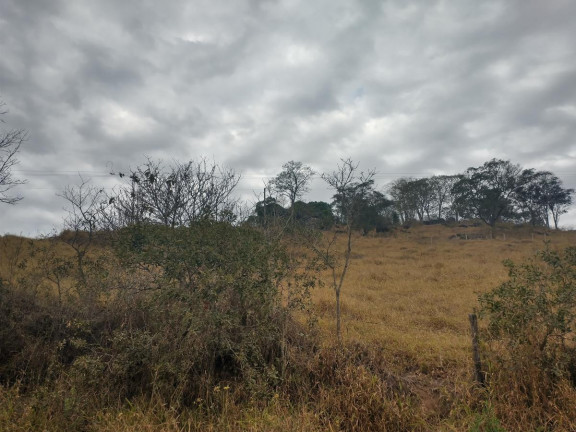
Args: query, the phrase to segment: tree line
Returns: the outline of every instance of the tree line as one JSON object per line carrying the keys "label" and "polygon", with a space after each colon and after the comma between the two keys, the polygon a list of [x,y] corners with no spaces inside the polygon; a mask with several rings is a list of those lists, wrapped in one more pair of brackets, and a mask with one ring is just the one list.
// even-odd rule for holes
{"label": "tree line", "polygon": [[[316,172],[309,166],[297,161],[290,161],[284,164],[281,171],[265,186],[263,198],[250,208],[240,205],[233,193],[240,179],[240,173],[205,159],[167,164],[148,158],[145,163],[125,173],[114,173],[125,181],[109,193],[92,186],[83,180],[80,185],[70,186],[61,194],[71,205],[70,222],[83,225],[83,230],[110,229],[146,222],[172,227],[185,226],[193,222],[206,219],[264,226],[280,219],[295,223],[309,224],[325,230],[336,224],[347,225],[349,216],[353,214],[353,228],[367,232],[371,230],[382,231],[397,223],[458,221],[462,219],[479,219],[493,228],[497,222],[503,221],[558,228],[560,216],[572,205],[573,189],[566,188],[553,172],[522,167],[507,160],[493,159],[477,167],[470,167],[462,173],[421,178],[404,177],[394,180],[382,192],[374,183],[375,171],[359,172],[358,165],[349,159],[343,161],[335,172],[319,174],[333,191],[331,203],[319,201],[305,202],[301,199],[309,192],[310,183]],[[13,176],[12,171],[17,162],[16,155],[28,135],[22,130],[9,130],[0,133],[0,203],[16,204],[23,197],[11,193],[13,188],[26,182]],[[0,102],[0,116],[7,113]],[[358,179],[350,185],[348,175]]]}
{"label": "tree line", "polygon": [[[471,167],[461,174],[432,176],[423,178],[404,177],[395,180],[386,187],[386,194],[376,189],[373,178],[374,171],[364,184],[355,191],[353,203],[349,203],[350,197],[346,190],[336,188],[330,204],[322,202],[305,203],[297,200],[306,192],[313,170],[299,162],[290,161],[284,165],[282,170],[268,185],[270,192],[269,196],[256,204],[255,214],[251,220],[255,223],[265,224],[272,217],[289,217],[295,221],[312,221],[323,229],[335,223],[347,224],[346,213],[342,208],[351,204],[355,208],[354,225],[356,229],[381,231],[394,224],[415,222],[436,223],[466,219],[479,219],[493,228],[497,222],[503,221],[558,228],[560,216],[566,213],[572,203],[573,189],[565,188],[559,178],[550,171],[538,171],[532,168],[526,169],[507,160],[492,159],[477,167]],[[288,210],[281,206],[277,197],[290,197]],[[322,173],[322,178],[330,184],[327,176]]]}
{"label": "tree line", "polygon": [[[124,181],[110,192],[82,180],[78,185],[69,186],[60,194],[69,204],[66,226],[71,229],[89,232],[103,229],[110,230],[141,223],[159,224],[170,227],[187,226],[194,222],[206,220],[264,226],[283,221],[289,224],[301,224],[324,230],[350,223],[354,230],[384,232],[394,225],[414,222],[433,223],[456,222],[465,219],[479,219],[492,228],[500,221],[558,228],[561,215],[567,212],[573,201],[574,189],[565,188],[559,178],[551,172],[525,168],[506,160],[493,159],[477,167],[470,167],[461,174],[432,176],[423,178],[404,177],[394,180],[384,188],[385,192],[378,190],[374,180],[376,171],[360,172],[357,164],[350,159],[344,160],[335,172],[319,174],[333,191],[332,201],[303,201],[315,172],[308,166],[296,161],[286,162],[279,173],[269,181],[264,190],[264,197],[251,206],[241,202],[233,193],[241,177],[236,171],[205,159],[167,164],[148,158],[145,163],[128,172],[113,173]],[[352,182],[345,176],[351,172],[359,178]]]}
{"label": "tree line", "polygon": [[492,228],[499,221],[530,224],[534,226],[559,227],[559,217],[566,212],[572,203],[573,189],[564,188],[560,179],[550,171],[538,171],[532,168],[526,169],[509,161],[493,159],[478,167],[471,167],[461,174],[446,176],[435,176],[420,179],[402,178],[393,182],[389,190],[399,217],[402,222],[417,220],[422,221],[441,220],[480,219]]}

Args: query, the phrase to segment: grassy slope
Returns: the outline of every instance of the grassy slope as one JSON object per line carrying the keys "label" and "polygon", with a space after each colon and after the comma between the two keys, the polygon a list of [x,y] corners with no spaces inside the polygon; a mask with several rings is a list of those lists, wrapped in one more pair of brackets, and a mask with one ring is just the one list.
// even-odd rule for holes
{"label": "grassy slope", "polygon": [[[550,241],[551,247],[562,247],[575,243],[576,232],[558,232],[546,237],[537,233],[533,240],[530,232],[517,230],[498,233],[495,239],[464,240],[452,237],[457,233],[483,233],[481,228],[450,228],[439,226],[422,226],[399,232],[390,237],[357,237],[354,243],[352,264],[344,285],[342,294],[344,334],[346,340],[381,344],[391,351],[406,354],[420,362],[439,365],[446,361],[461,364],[469,359],[468,316],[477,305],[477,295],[493,288],[508,276],[501,262],[506,259],[521,261],[545,247],[544,240]],[[315,292],[315,299],[322,327],[328,336],[334,332],[334,296],[328,287]]]}
{"label": "grassy slope", "polygon": [[[369,346],[389,363],[390,367],[410,381],[419,393],[425,410],[433,412],[439,409],[443,395],[452,392],[467,392],[471,375],[470,341],[467,316],[477,305],[477,295],[496,286],[506,278],[506,271],[502,264],[504,258],[519,262],[545,246],[546,239],[553,248],[574,245],[576,232],[555,232],[548,236],[528,230],[501,228],[494,239],[464,240],[452,237],[459,233],[484,233],[482,228],[422,226],[398,231],[388,237],[359,237],[355,238],[352,264],[342,290],[343,334],[346,343]],[[231,407],[229,417],[209,421],[183,417],[157,406],[137,405],[119,412],[112,410],[94,419],[94,430],[181,430],[259,430],[310,430],[319,428],[314,408],[289,406],[280,400],[273,400],[266,409],[249,410],[244,407]],[[334,343],[334,295],[328,284],[313,293],[315,307],[324,342],[328,345]],[[467,430],[465,413],[451,412],[447,418],[438,420],[435,427],[450,430]],[[0,238],[0,271],[5,275],[12,270],[8,253],[18,242],[18,238]],[[0,402],[7,403],[17,397],[9,392],[0,390]],[[0,423],[9,421],[9,413],[0,413]]]}

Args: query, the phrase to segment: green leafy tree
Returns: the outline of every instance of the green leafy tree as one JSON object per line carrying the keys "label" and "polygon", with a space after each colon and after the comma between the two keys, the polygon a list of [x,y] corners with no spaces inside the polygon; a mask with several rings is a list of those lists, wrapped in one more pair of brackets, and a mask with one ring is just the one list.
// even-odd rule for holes
{"label": "green leafy tree", "polygon": [[458,180],[458,176],[450,175],[441,175],[437,176],[434,176],[429,179],[430,186],[433,192],[433,206],[435,211],[435,215],[438,220],[452,217],[456,220],[458,220],[459,216],[457,212],[454,211],[452,189],[454,185]]}
{"label": "green leafy tree", "polygon": [[410,187],[411,185],[416,202],[416,210],[419,220],[423,221],[426,219],[430,220],[430,214],[434,201],[434,189],[429,178],[422,178],[412,181]]}
{"label": "green leafy tree", "polygon": [[334,224],[334,217],[331,205],[328,203],[320,201],[314,201],[306,203],[301,201],[296,201],[294,206],[295,208],[295,221],[303,224],[313,226],[319,229],[330,229]]}
{"label": "green leafy tree", "polygon": [[416,219],[417,213],[418,202],[413,186],[415,179],[411,178],[399,178],[390,185],[388,192],[392,198],[396,210],[402,223],[409,222]]}
{"label": "green leafy tree", "polygon": [[544,196],[544,188],[546,184],[546,176],[550,173],[542,172],[536,172],[533,170],[525,170],[525,175],[531,177],[519,189],[517,195],[518,206],[522,217],[534,226],[539,225],[545,225],[549,227],[548,209]]}
{"label": "green leafy tree", "polygon": [[365,234],[372,230],[381,231],[385,231],[390,225],[394,224],[397,218],[396,213],[392,209],[393,203],[385,197],[383,193],[375,190],[370,190],[363,197],[359,197],[360,203],[357,217],[354,225],[354,229],[360,229]]}
{"label": "green leafy tree", "polygon": [[551,224],[550,220],[554,221],[554,227],[558,229],[560,216],[567,211],[572,202],[573,189],[568,189],[564,188],[560,179],[552,173],[548,171],[536,171],[531,169],[529,170],[524,170],[521,175],[521,184],[516,194],[516,204],[520,216],[522,216],[533,225],[544,225],[550,229]]}
{"label": "green leafy tree", "polygon": [[309,184],[315,172],[308,166],[301,163],[303,162],[289,161],[283,165],[283,170],[271,181],[271,185],[274,190],[281,195],[285,196],[289,200],[290,206],[290,216],[293,221],[295,210],[294,205],[298,198],[300,198],[309,191]]}
{"label": "green leafy tree", "polygon": [[457,183],[453,186],[452,192],[455,197],[456,204],[464,213],[468,213],[480,219],[493,228],[497,222],[504,218],[515,219],[515,206],[519,191],[524,184],[530,180],[530,175],[524,175],[521,167],[508,161],[493,159],[480,166],[468,168]]}
{"label": "green leafy tree", "polygon": [[266,227],[276,224],[276,222],[284,220],[289,217],[289,211],[282,207],[274,197],[265,197],[267,198],[256,203],[254,210],[254,214],[248,218],[248,224]]}
{"label": "green leafy tree", "polygon": [[545,172],[541,174],[541,190],[540,188],[542,204],[547,207],[546,219],[549,227],[548,211],[553,219],[555,228],[559,229],[559,219],[562,214],[566,213],[568,209],[572,204],[572,197],[574,193],[574,189],[566,189],[564,188],[560,179],[551,173]]}

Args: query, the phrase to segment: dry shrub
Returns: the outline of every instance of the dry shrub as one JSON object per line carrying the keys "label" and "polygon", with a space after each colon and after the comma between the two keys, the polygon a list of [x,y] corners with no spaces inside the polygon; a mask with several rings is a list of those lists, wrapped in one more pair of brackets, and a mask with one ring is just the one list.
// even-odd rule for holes
{"label": "dry shrub", "polygon": [[411,378],[392,373],[387,365],[377,354],[378,350],[359,345],[342,346],[338,345],[320,350],[309,366],[310,392],[307,397],[313,404],[326,428],[332,430],[361,431],[389,431],[426,430],[426,418]]}
{"label": "dry shrub", "polygon": [[[245,249],[234,246],[243,240],[225,229],[202,235],[204,244],[179,233],[173,237],[153,230],[137,238],[126,237],[126,246],[135,248],[121,265],[110,248],[98,248],[87,255],[87,287],[91,295],[81,296],[76,289],[76,272],[61,265],[72,257],[60,243],[43,240],[30,245],[9,238],[15,259],[0,259],[0,273],[4,280],[0,302],[0,373],[4,387],[0,389],[0,430],[88,431],[109,430],[288,431],[360,430],[463,430],[480,431],[521,430],[574,430],[574,396],[570,367],[560,376],[539,375],[540,367],[523,360],[536,358],[539,351],[517,350],[519,362],[513,363],[500,335],[486,342],[503,359],[503,365],[490,356],[490,385],[486,391],[472,387],[467,314],[480,292],[500,284],[506,276],[498,264],[505,256],[522,259],[541,242],[516,243],[513,251],[500,241],[471,242],[447,240],[462,228],[413,227],[410,233],[399,233],[397,238],[358,237],[358,247],[365,256],[353,263],[344,294],[344,344],[325,347],[334,328],[332,291],[315,289],[319,328],[325,339],[315,339],[309,328],[275,303],[260,316],[252,314],[270,292],[250,283],[269,279],[250,276],[262,257],[270,255],[265,248],[256,254],[249,254],[253,236]],[[552,239],[556,244],[574,242],[570,234],[561,232]],[[180,274],[189,274],[199,291],[179,282]],[[30,248],[38,250],[24,267],[19,265]],[[222,268],[219,259],[230,254],[238,258]],[[233,291],[254,294],[253,301],[245,301]],[[57,281],[62,286],[62,306],[57,302]],[[1,250],[1,258],[8,256],[9,250]]]}
{"label": "dry shrub", "polygon": [[509,431],[539,430],[556,430],[561,431],[576,430],[576,390],[570,379],[558,377],[552,377],[543,372],[540,366],[533,361],[537,352],[519,349],[517,353],[519,359],[511,363],[502,364],[499,360],[492,363],[492,369],[489,375],[488,398],[494,410],[494,414]]}
{"label": "dry shrub", "polygon": [[39,302],[34,295],[24,290],[18,289],[0,279],[0,384],[11,384],[18,382],[23,386],[42,384],[49,374],[51,367],[57,357],[57,342],[63,329],[61,324],[51,308]]}
{"label": "dry shrub", "polygon": [[[287,374],[290,352],[301,350],[290,346],[307,339],[308,329],[291,318],[292,307],[301,309],[314,280],[304,274],[285,251],[282,244],[269,242],[261,232],[222,223],[203,222],[183,229],[139,225],[116,234],[116,256],[107,251],[93,251],[83,262],[82,281],[76,271],[61,272],[62,258],[51,249],[36,250],[33,259],[43,264],[13,285],[0,280],[0,384],[11,385],[18,382],[31,407],[55,419],[59,418],[81,430],[76,421],[83,422],[93,411],[140,398],[159,401],[172,408],[206,410],[208,416],[225,410],[222,398],[213,389],[232,385],[237,389],[232,403],[270,397]],[[34,281],[57,288],[52,296],[48,288],[42,296],[30,288]],[[64,289],[70,295],[60,296]],[[67,418],[73,410],[75,418]]]}

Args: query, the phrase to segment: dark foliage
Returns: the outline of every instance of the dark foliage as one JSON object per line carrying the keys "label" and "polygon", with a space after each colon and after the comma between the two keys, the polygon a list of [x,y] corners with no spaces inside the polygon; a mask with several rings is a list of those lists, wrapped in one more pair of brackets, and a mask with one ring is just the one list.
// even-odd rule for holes
{"label": "dark foliage", "polygon": [[[20,383],[22,389],[38,385],[51,385],[64,379],[78,391],[98,393],[97,399],[102,403],[145,395],[158,397],[171,404],[191,406],[198,397],[205,397],[208,388],[220,382],[240,382],[254,393],[268,392],[282,383],[287,369],[291,340],[300,343],[307,330],[292,321],[290,311],[306,307],[307,292],[316,282],[303,271],[295,271],[295,264],[279,242],[269,243],[261,232],[245,227],[235,227],[223,222],[202,221],[183,228],[172,228],[161,225],[136,225],[117,231],[115,238],[115,253],[93,250],[84,266],[86,280],[79,292],[73,289],[78,283],[76,271],[60,272],[63,258],[43,250],[35,251],[34,259],[42,263],[38,277],[31,271],[29,280],[22,280],[16,285],[0,284],[0,384]],[[29,289],[33,282],[50,281],[49,286],[74,290],[65,297],[42,294]]]}

